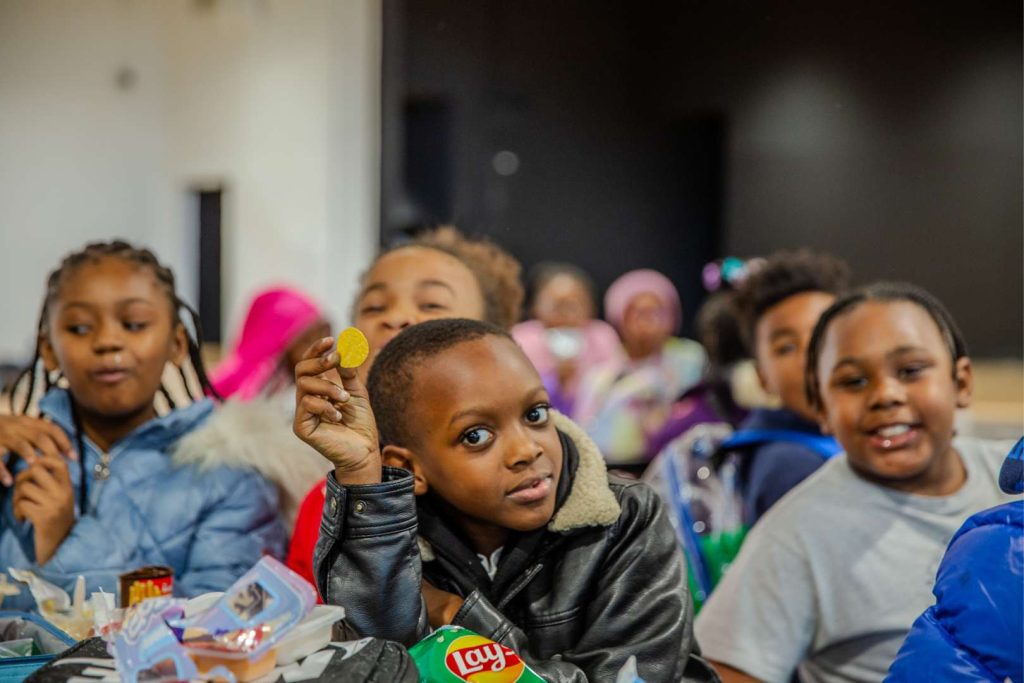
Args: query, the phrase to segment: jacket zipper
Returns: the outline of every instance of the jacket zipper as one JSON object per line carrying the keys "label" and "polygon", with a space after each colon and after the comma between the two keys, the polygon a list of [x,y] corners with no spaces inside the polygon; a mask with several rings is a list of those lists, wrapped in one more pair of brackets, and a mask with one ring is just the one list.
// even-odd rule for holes
{"label": "jacket zipper", "polygon": [[[90,510],[96,507],[101,492],[105,483],[109,478],[111,474],[111,463],[118,449],[113,449],[108,452],[102,451],[97,448],[99,458],[97,462],[93,467],[93,486],[90,487],[87,504]],[[82,516],[88,511],[81,511]]]}

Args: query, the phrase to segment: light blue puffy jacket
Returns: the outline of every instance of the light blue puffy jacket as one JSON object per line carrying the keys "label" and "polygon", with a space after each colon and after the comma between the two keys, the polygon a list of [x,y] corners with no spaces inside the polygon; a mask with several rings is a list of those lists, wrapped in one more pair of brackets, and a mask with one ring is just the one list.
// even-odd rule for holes
{"label": "light blue puffy jacket", "polygon": [[1024,501],[1014,501],[976,514],[969,519],[953,538],[938,571],[934,592],[937,602],[915,622],[889,672],[886,683],[935,682],[1021,683],[1024,678],[1024,515]]}
{"label": "light blue puffy jacket", "polygon": [[[52,558],[43,566],[36,565],[31,525],[13,519],[11,491],[0,488],[0,572],[10,567],[26,568],[71,592],[78,574],[87,580],[87,594],[101,589],[116,595],[119,574],[147,565],[167,565],[174,570],[176,595],[186,597],[227,588],[266,553],[282,558],[287,536],[279,515],[277,489],[252,470],[222,466],[211,468],[174,465],[169,452],[179,439],[205,422],[213,410],[210,400],[202,400],[145,423],[110,449],[109,477],[98,481],[93,474],[100,457],[99,449],[86,438],[84,455],[89,503],[85,517],[77,509],[80,468],[77,462],[69,462],[69,472],[76,493],[76,525]],[[40,401],[40,411],[67,432],[74,442],[70,398],[65,390],[53,389]],[[30,609],[35,605],[26,588],[20,596],[4,599],[3,609]],[[26,465],[19,460],[15,471]]]}

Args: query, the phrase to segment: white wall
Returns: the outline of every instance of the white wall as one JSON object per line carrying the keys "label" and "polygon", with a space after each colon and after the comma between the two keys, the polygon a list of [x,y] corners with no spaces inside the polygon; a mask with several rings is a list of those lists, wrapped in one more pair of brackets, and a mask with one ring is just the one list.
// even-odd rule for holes
{"label": "white wall", "polygon": [[[177,0],[157,3],[134,0],[3,0],[0,4],[0,286],[3,292],[4,325],[0,325],[0,359],[22,358],[29,354],[45,275],[65,253],[88,240],[121,236],[151,246],[176,270],[186,297],[196,300],[195,218],[188,200],[190,188],[216,183],[225,185],[223,308],[226,332],[233,330],[250,295],[272,281],[297,284],[322,300],[337,323],[345,323],[357,276],[376,246],[378,187],[380,0]],[[127,68],[137,74],[133,87],[118,87],[116,74]]]}

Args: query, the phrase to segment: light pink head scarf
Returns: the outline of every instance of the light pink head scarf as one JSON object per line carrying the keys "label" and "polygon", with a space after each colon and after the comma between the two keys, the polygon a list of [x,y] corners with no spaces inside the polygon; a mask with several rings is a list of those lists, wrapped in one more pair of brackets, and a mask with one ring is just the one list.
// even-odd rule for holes
{"label": "light pink head scarf", "polygon": [[252,300],[240,334],[230,351],[210,374],[211,384],[222,397],[249,400],[259,395],[273,375],[289,345],[314,323],[323,317],[319,307],[304,294],[292,288],[278,287],[262,291]]}
{"label": "light pink head scarf", "polygon": [[640,294],[649,293],[656,295],[669,310],[673,317],[673,334],[678,333],[682,322],[682,307],[677,290],[670,280],[659,272],[649,269],[640,269],[626,273],[615,280],[606,292],[604,302],[606,320],[621,332],[625,314],[632,300]]}

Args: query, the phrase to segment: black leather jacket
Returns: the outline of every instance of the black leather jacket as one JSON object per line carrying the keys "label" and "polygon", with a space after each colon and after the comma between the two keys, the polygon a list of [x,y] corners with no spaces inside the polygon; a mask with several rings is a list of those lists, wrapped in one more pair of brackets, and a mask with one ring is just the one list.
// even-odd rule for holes
{"label": "black leather jacket", "polygon": [[559,423],[564,458],[555,516],[545,529],[517,536],[506,544],[493,581],[468,545],[434,508],[429,499],[416,501],[410,473],[385,467],[382,484],[342,487],[329,475],[320,535],[314,557],[318,586],[326,602],[344,605],[349,623],[362,634],[395,640],[411,646],[430,632],[421,596],[421,575],[439,588],[464,597],[464,603],[453,622],[512,648],[531,668],[548,681],[611,681],[630,655],[637,656],[639,675],[648,683],[667,681],[714,681],[718,679],[701,657],[692,632],[692,605],[688,590],[684,560],[658,496],[644,484],[608,477],[599,452],[577,426],[562,418]]}

